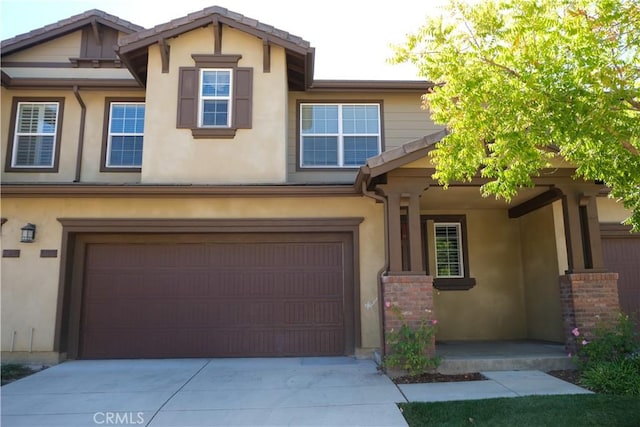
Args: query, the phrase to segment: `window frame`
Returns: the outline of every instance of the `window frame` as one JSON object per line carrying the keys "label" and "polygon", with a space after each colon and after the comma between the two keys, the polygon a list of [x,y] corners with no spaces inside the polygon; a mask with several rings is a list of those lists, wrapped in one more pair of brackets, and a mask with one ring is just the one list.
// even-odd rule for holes
{"label": "window frame", "polygon": [[[433,266],[437,270],[436,260],[437,253],[435,247],[435,224],[457,224],[459,228],[459,237],[462,269],[463,275],[458,277],[437,277],[437,271],[433,272],[433,278],[434,287],[439,290],[468,290],[472,288],[476,285],[476,279],[470,276],[470,263],[468,241],[468,235],[466,221],[466,215],[421,215],[421,224],[423,239],[424,257],[423,261],[426,273],[431,275],[431,265],[430,260],[431,256],[429,248],[433,247]],[[433,229],[433,242],[429,242],[429,228]],[[433,227],[429,227],[430,221]]]}
{"label": "window frame", "polygon": [[[198,83],[198,127],[203,128],[222,129],[231,128],[231,124],[233,123],[233,93],[234,89],[233,69],[229,68],[199,68]],[[229,76],[229,94],[226,96],[203,95],[204,73],[213,71],[218,72],[226,72]],[[227,100],[227,119],[225,125],[206,125],[203,123],[204,115],[204,102],[208,100],[215,100],[213,101],[223,100]]]}
{"label": "window frame", "polygon": [[[110,147],[110,130],[111,106],[112,104],[127,103],[140,103],[145,104],[145,118],[146,116],[146,101],[144,97],[105,97],[105,103],[103,123],[103,129],[102,144],[100,164],[100,172],[127,173],[137,173],[141,172],[141,166],[108,166],[107,161],[109,157],[108,151]],[[144,151],[144,133],[143,135],[143,153]]]}
{"label": "window frame", "polygon": [[[235,137],[237,130],[242,129],[252,129],[253,101],[253,67],[239,67],[238,64],[243,55],[213,53],[215,54],[191,54],[195,67],[179,67],[176,129],[190,129],[194,139],[230,139]],[[231,98],[228,127],[212,126],[200,127],[201,115],[200,111],[201,77],[200,69],[228,69],[231,73],[232,84],[230,90]]]}
{"label": "window frame", "polygon": [[[38,173],[57,173],[59,169],[59,163],[60,151],[62,143],[62,132],[64,112],[64,97],[13,97],[11,111],[5,166],[5,172]],[[16,129],[19,122],[18,117],[20,104],[53,104],[57,104],[56,129],[53,134],[54,138],[52,153],[52,166],[37,166],[33,165],[23,166],[15,166],[14,160],[17,148],[17,134]]]}
{"label": "window frame", "polygon": [[[344,166],[344,133],[342,133],[342,106],[349,105],[374,105],[378,107],[378,155],[385,151],[384,134],[384,110],[383,101],[379,99],[342,99],[338,100],[332,99],[298,99],[296,107],[296,171],[303,172],[334,171],[347,171],[359,169],[362,165],[350,165]],[[338,161],[338,165],[333,165],[307,166],[303,165],[303,154],[302,145],[303,141],[302,128],[302,105],[339,105]],[[360,136],[361,134],[346,134],[348,136]],[[375,134],[362,134],[363,135],[371,136]],[[339,166],[341,162],[343,166]]]}
{"label": "window frame", "polygon": [[[434,242],[435,267],[434,278],[464,278],[464,267],[466,260],[463,253],[462,242],[462,229],[460,222],[439,222],[433,221],[433,231],[434,235],[433,244]],[[438,241],[437,239],[438,235],[438,227],[454,227],[456,231],[457,251],[458,260],[457,265],[458,270],[461,274],[453,275],[455,274],[443,275],[439,274],[439,266],[440,262],[438,260],[439,256]],[[454,265],[450,261],[447,265]]]}

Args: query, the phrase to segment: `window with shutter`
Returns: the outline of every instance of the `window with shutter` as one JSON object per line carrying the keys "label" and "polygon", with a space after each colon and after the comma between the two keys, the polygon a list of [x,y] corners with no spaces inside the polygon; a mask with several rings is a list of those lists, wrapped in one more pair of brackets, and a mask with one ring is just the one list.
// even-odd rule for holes
{"label": "window with shutter", "polygon": [[252,104],[253,68],[236,67],[241,55],[192,55],[196,63],[196,67],[181,67],[179,71],[179,86],[177,116],[177,128],[191,129],[194,138],[234,138],[237,129],[248,129],[252,127]]}
{"label": "window with shutter", "polygon": [[14,98],[13,102],[10,128],[11,132],[8,146],[6,171],[38,172],[57,172],[61,127],[61,121],[64,98]]}

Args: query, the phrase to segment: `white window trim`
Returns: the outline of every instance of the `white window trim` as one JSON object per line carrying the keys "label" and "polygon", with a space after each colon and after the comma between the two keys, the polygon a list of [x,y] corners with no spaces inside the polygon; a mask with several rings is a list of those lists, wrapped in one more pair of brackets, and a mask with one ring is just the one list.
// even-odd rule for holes
{"label": "white window trim", "polygon": [[[433,222],[433,239],[435,259],[435,278],[464,278],[465,266],[465,260],[463,259],[464,253],[462,245],[462,228],[460,222]],[[437,232],[436,230],[438,226],[455,227],[457,231],[457,246],[459,261],[459,272],[462,274],[456,275],[442,275],[438,274],[438,257],[437,236]]]}
{"label": "white window trim", "polygon": [[126,102],[112,101],[109,106],[109,116],[107,125],[108,127],[108,135],[107,144],[106,161],[105,168],[113,168],[122,169],[127,168],[136,169],[140,169],[142,165],[111,165],[111,154],[112,136],[143,136],[143,152],[144,150],[144,133],[130,133],[124,132],[120,133],[116,132],[114,134],[111,130],[111,123],[113,115],[113,105],[141,105],[145,106],[145,117],[146,115],[146,107],[145,102]]}
{"label": "white window trim", "polygon": [[[12,155],[11,164],[11,168],[30,168],[51,169],[55,164],[56,150],[58,142],[57,139],[59,122],[60,102],[34,101],[25,101],[23,102],[18,102],[16,112]],[[20,136],[53,136],[53,141],[51,157],[51,163],[47,165],[17,165],[16,163]],[[55,105],[56,113],[55,127],[52,133],[36,132],[19,132],[21,106],[26,104],[31,105],[41,104],[39,105]]]}
{"label": "white window trim", "polygon": [[[343,132],[343,106],[375,106],[377,109],[378,121],[377,134],[365,133],[352,133],[345,135],[351,137],[364,136],[370,137],[377,136],[377,145],[378,153],[381,153],[381,126],[380,103],[301,103],[299,114],[300,118],[299,125],[299,141],[300,147],[299,151],[300,155],[299,164],[300,168],[309,169],[326,169],[330,168],[351,169],[358,168],[360,165],[344,165],[344,140],[345,134]],[[338,106],[338,133],[303,133],[302,121],[303,117],[302,112],[303,106]],[[305,165],[303,149],[304,137],[316,137],[318,136],[333,136],[337,137],[337,155],[338,165]]]}
{"label": "white window trim", "polygon": [[[233,75],[233,69],[229,68],[203,68],[199,70],[198,103],[198,127],[203,128],[230,128],[232,123],[232,114],[234,86]],[[203,81],[204,72],[209,72],[212,71],[223,71],[229,73],[229,96],[218,96],[202,95]],[[203,125],[204,101],[207,100],[226,100],[228,103],[228,108],[227,121],[226,125]]]}

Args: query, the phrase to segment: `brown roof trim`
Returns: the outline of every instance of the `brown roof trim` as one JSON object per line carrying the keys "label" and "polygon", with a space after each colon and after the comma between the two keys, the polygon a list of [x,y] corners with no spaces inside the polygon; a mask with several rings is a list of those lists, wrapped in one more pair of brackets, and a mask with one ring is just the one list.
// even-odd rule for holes
{"label": "brown roof trim", "polygon": [[4,40],[0,43],[1,55],[4,56],[70,33],[95,22],[128,34],[144,30],[144,27],[139,26],[130,22],[96,9],[92,9],[23,34],[18,35],[12,38]]}
{"label": "brown roof trim", "polygon": [[353,185],[251,185],[226,186],[192,185],[153,185],[131,184],[118,185],[102,184],[4,184],[0,185],[1,198],[61,197],[93,198],[106,197],[233,197],[339,197],[357,196],[361,194]]}
{"label": "brown roof trim", "polygon": [[3,71],[2,81],[2,85],[7,88],[14,88],[36,89],[40,88],[53,89],[71,89],[76,86],[85,89],[97,88],[104,89],[141,89],[142,87],[140,83],[134,79],[79,79],[67,78],[63,79],[49,78],[12,78],[8,76],[6,82]]}
{"label": "brown roof trim", "polygon": [[230,11],[225,8],[217,6],[212,6],[156,26],[150,29],[142,31],[120,38],[118,51],[122,54],[155,44],[160,40],[177,36],[197,28],[213,24],[214,19],[221,23],[248,33],[288,49],[302,53],[308,52],[310,48],[310,43],[299,37],[238,13]]}
{"label": "brown roof trim", "polygon": [[434,82],[419,80],[408,81],[398,80],[314,80],[311,85],[307,90],[311,92],[321,92],[370,91],[372,90],[380,92],[386,91],[393,92],[426,92],[435,86]]}
{"label": "brown roof trim", "polygon": [[396,148],[384,152],[377,156],[368,159],[366,164],[361,166],[356,177],[356,187],[361,188],[363,182],[367,182],[371,179],[426,156],[428,152],[434,149],[436,143],[449,134],[448,130],[445,129],[416,140],[408,142]]}

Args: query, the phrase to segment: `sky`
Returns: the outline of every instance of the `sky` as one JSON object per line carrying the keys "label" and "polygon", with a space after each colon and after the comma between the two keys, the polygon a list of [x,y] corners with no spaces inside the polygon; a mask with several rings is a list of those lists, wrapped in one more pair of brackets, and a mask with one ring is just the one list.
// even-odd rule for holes
{"label": "sky", "polygon": [[413,80],[420,79],[414,66],[410,64],[391,65],[386,62],[394,54],[390,44],[401,44],[409,33],[416,31],[428,16],[436,16],[444,13],[442,7],[447,0],[393,0],[389,2],[378,2],[371,0],[135,0],[0,0],[0,39],[4,40],[91,9],[98,9],[144,27],[148,28],[214,5],[220,6],[288,32],[307,40],[315,49],[315,79],[334,79]]}

